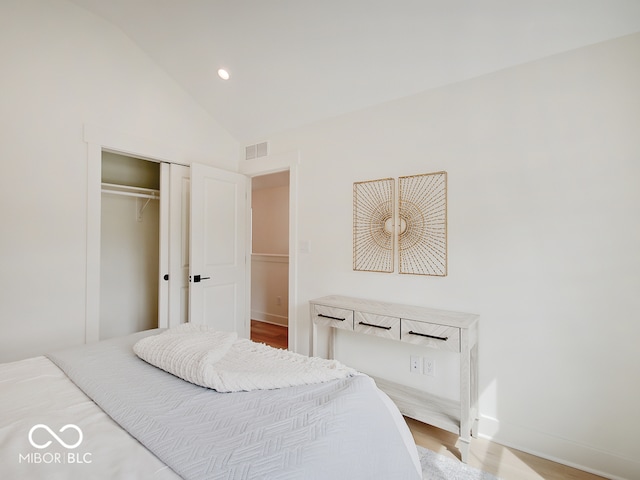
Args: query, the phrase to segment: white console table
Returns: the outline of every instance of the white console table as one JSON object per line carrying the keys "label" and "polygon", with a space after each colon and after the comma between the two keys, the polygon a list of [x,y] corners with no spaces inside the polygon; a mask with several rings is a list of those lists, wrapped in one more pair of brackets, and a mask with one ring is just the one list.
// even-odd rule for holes
{"label": "white console table", "polygon": [[315,356],[317,349],[318,327],[330,327],[329,357],[334,358],[335,329],[341,329],[454,352],[460,354],[460,401],[453,401],[384,379],[375,378],[376,384],[393,400],[404,415],[459,435],[458,445],[463,463],[467,461],[471,436],[477,436],[478,410],[477,356],[478,346],[478,315],[382,302],[378,301],[332,295],[310,301],[312,326],[311,353]]}

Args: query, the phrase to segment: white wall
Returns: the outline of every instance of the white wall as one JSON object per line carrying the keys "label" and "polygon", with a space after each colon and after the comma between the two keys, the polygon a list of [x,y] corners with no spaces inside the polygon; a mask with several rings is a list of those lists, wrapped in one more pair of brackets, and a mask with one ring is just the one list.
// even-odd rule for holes
{"label": "white wall", "polygon": [[167,152],[183,151],[186,159],[236,171],[240,148],[236,141],[146,56],[119,30],[82,9],[63,0],[5,0],[0,3],[0,57],[3,63],[0,83],[0,223],[2,230],[0,237],[0,361],[20,359],[84,341],[85,329],[87,146],[83,141],[83,124],[93,125],[168,146]]}
{"label": "white wall", "polygon": [[[308,345],[308,299],[336,293],[480,314],[480,344],[481,432],[497,440],[571,464],[625,478],[640,478],[637,401],[640,396],[639,367],[640,307],[640,88],[640,35],[633,35],[491,74],[270,137],[272,153],[300,149],[298,239],[309,241],[311,253],[299,256],[299,345]],[[440,171],[449,171],[449,276],[442,278],[352,271],[352,184],[356,181]],[[338,355],[371,372],[406,380],[409,360],[392,342],[341,335]],[[435,386],[445,393],[451,391],[446,373],[456,370],[445,357]]]}
{"label": "white wall", "polygon": [[288,236],[289,230],[289,186],[284,186],[255,189],[252,192],[252,252],[257,253],[276,254],[285,255],[289,253],[289,240]]}
{"label": "white wall", "polygon": [[289,281],[288,283],[289,261],[288,256],[276,255],[253,254],[251,261],[251,319],[286,326],[288,325]]}

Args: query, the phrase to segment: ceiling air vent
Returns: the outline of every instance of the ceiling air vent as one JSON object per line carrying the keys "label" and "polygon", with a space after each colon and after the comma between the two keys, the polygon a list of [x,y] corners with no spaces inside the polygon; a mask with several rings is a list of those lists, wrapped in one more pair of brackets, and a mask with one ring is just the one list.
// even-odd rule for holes
{"label": "ceiling air vent", "polygon": [[248,160],[254,159],[262,157],[266,157],[268,154],[268,142],[262,142],[257,144],[251,145],[245,147],[245,159]]}

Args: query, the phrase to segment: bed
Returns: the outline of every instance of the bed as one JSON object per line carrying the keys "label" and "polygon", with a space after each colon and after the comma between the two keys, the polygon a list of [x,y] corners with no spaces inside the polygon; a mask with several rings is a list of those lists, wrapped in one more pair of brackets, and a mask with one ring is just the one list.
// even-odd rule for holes
{"label": "bed", "polygon": [[188,382],[141,359],[134,352],[134,346],[143,339],[154,337],[163,333],[156,329],[128,336],[67,349],[47,355],[0,365],[0,478],[17,479],[117,478],[190,479],[420,479],[421,470],[415,445],[405,422],[396,407],[367,375],[358,374],[312,384],[224,393]]}

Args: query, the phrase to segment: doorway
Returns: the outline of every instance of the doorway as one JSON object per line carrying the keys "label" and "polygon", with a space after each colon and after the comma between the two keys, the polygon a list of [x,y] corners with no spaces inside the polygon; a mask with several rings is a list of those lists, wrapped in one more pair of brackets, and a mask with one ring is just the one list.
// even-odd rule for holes
{"label": "doorway", "polygon": [[[139,137],[120,132],[84,125],[83,139],[87,145],[87,206],[86,227],[87,231],[86,254],[86,288],[85,343],[99,341],[100,320],[100,271],[101,203],[101,161],[103,151],[117,152],[161,163],[161,189],[164,193],[168,188],[162,179],[168,165],[189,166],[187,154]],[[297,215],[297,182],[300,151],[295,150],[270,156],[269,159],[241,162],[239,172],[247,177],[261,176],[281,171],[289,171],[289,254],[288,335],[288,348],[295,352],[306,353],[307,343],[301,344],[298,337],[297,266],[298,262]],[[246,306],[238,306],[238,311],[245,320],[242,326],[243,335],[249,337],[250,284],[246,281],[244,289],[248,293],[242,298]],[[246,243],[241,247],[242,252],[250,252],[249,215],[246,215]],[[168,326],[166,316],[161,314],[159,320],[159,327]],[[189,231],[189,224],[185,230],[171,229],[172,236]],[[246,262],[247,281],[250,277],[250,263]],[[167,294],[165,289],[161,286],[160,297]],[[161,202],[166,201],[167,195],[162,195]],[[160,228],[164,233],[165,229],[161,220]],[[238,192],[245,193],[244,188],[238,188]],[[172,245],[181,244],[173,240]],[[161,271],[165,273],[165,269],[161,264]],[[237,212],[245,212],[244,207]],[[180,305],[179,301],[173,304]]]}
{"label": "doorway", "polygon": [[99,339],[103,340],[158,327],[159,227],[160,163],[104,151],[101,160],[102,198],[101,202],[100,279],[100,308]]}
{"label": "doorway", "polygon": [[288,349],[289,297],[289,218],[290,178],[288,170],[280,172],[252,177],[251,183],[251,338],[255,341],[266,343],[277,348]]}

